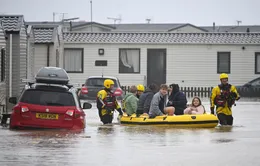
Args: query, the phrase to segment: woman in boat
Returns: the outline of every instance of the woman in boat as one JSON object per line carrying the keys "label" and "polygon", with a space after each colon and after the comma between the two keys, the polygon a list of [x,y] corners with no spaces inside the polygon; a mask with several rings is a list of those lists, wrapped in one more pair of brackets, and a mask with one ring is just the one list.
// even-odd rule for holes
{"label": "woman in boat", "polygon": [[183,115],[184,113],[184,111],[187,107],[187,99],[185,94],[179,90],[179,85],[177,84],[172,84],[170,85],[171,91],[170,96],[168,98],[168,102],[165,109],[165,112],[170,112],[176,115]]}
{"label": "woman in boat", "polygon": [[184,110],[184,114],[204,114],[206,112],[204,106],[203,106],[199,97],[194,97],[192,101],[192,104]]}

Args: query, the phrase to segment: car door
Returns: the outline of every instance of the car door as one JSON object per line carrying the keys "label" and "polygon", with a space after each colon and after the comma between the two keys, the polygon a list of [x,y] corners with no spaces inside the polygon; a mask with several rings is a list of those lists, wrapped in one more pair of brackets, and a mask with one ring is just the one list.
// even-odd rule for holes
{"label": "car door", "polygon": [[250,97],[260,97],[260,77],[250,82],[249,90],[251,94]]}
{"label": "car door", "polygon": [[238,91],[241,97],[260,97],[260,77],[258,78],[257,78],[247,83],[241,87],[238,88]]}

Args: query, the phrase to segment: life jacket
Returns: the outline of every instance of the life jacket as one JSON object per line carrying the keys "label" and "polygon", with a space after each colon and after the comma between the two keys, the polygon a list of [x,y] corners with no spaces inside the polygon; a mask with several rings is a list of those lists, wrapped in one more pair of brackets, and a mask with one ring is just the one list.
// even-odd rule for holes
{"label": "life jacket", "polygon": [[214,104],[218,107],[225,107],[226,102],[227,103],[229,108],[230,107],[235,103],[235,98],[234,98],[232,94],[231,96],[231,86],[229,83],[228,85],[224,87],[223,85],[218,85],[218,86],[220,90],[220,94],[215,97]]}
{"label": "life jacket", "polygon": [[116,107],[115,103],[116,99],[116,98],[113,93],[109,92],[107,92],[107,96],[103,99],[103,101],[106,106],[106,108],[114,110]]}

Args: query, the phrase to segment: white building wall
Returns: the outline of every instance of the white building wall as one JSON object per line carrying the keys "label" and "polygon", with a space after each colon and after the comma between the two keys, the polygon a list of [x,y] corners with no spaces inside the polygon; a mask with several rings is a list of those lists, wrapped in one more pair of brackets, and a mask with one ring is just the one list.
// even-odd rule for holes
{"label": "white building wall", "polygon": [[34,75],[37,74],[37,73],[41,67],[43,67],[47,66],[47,44],[35,44],[34,55],[35,56],[34,59],[34,65],[35,63],[34,71]]}
{"label": "white building wall", "polygon": [[[125,44],[69,44],[65,43],[64,48],[84,48],[84,73],[69,73],[72,82],[84,83],[88,76],[97,75],[101,75],[103,70],[104,75],[114,76],[118,77],[122,85],[129,85],[143,83],[146,81],[147,67],[147,49],[152,48],[167,48],[167,84],[174,83],[178,83],[182,86],[216,86],[219,82],[219,74],[217,74],[217,52],[223,51],[224,52],[231,52],[231,65],[230,84],[239,85],[246,83],[248,81],[260,76],[260,75],[255,74],[255,53],[260,51],[260,46],[245,46],[245,50],[241,50],[244,45],[169,45],[159,45]],[[141,58],[140,74],[119,74],[119,48],[141,48],[140,58]],[[108,60],[108,66],[104,67],[95,66],[95,60]],[[103,56],[98,55],[98,48],[102,48],[106,51]]]}
{"label": "white building wall", "polygon": [[[170,46],[167,52],[168,63],[167,66],[167,76],[168,74],[167,82],[176,82],[185,86],[211,86],[219,83],[219,74],[217,74],[217,52],[231,52],[231,72],[229,75],[230,79],[230,83],[234,84],[239,85],[243,84],[252,79],[258,77],[255,73],[255,52],[260,50],[260,46],[246,46],[246,50],[242,50],[242,45],[235,46],[221,45],[179,45],[177,46]],[[168,64],[172,62],[172,65]]]}

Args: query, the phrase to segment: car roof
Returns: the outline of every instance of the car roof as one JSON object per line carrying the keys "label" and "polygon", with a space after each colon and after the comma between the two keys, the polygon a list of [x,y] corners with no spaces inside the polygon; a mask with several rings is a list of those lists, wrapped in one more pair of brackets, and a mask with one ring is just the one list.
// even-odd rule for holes
{"label": "car roof", "polygon": [[256,77],[258,78],[253,79],[247,83],[252,83],[253,82],[260,79],[260,77]]}
{"label": "car roof", "polygon": [[89,78],[88,76],[88,80],[90,78],[103,78],[112,79],[119,80],[115,77],[111,76],[90,76]]}
{"label": "car roof", "polygon": [[43,90],[48,90],[53,89],[60,90],[68,92],[71,92],[75,90],[76,89],[72,86],[66,85],[53,84],[37,83],[32,83],[28,85],[25,85],[25,90],[29,90],[33,89],[38,90],[38,89]]}

